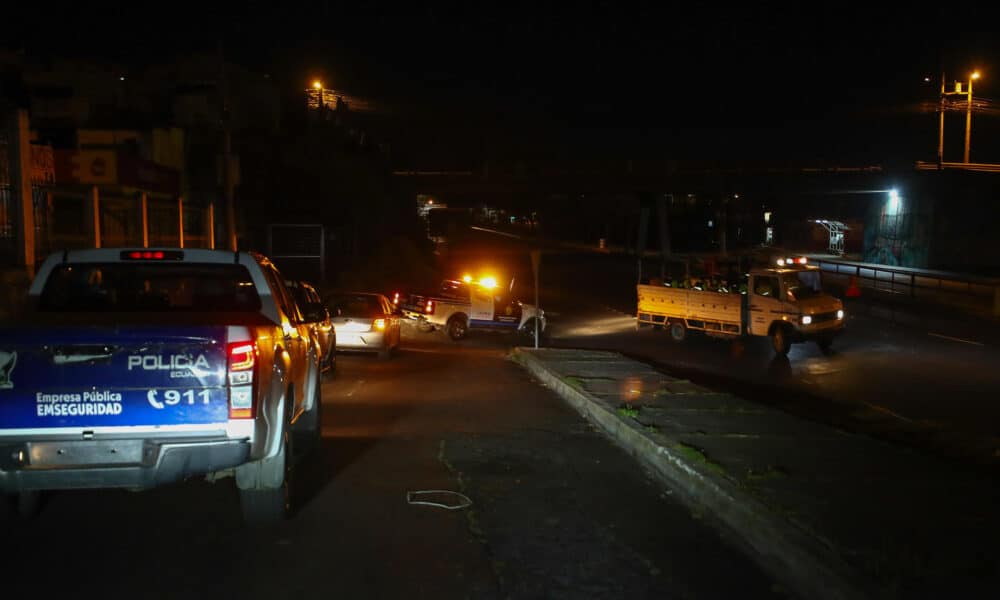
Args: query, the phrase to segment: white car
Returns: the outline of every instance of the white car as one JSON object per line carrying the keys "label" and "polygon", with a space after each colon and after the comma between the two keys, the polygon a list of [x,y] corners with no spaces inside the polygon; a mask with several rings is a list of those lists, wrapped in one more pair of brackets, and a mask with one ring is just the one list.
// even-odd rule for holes
{"label": "white car", "polygon": [[388,359],[400,344],[400,318],[389,300],[383,294],[363,292],[334,293],[326,301],[336,333],[336,350],[341,351],[375,352],[380,359]]}

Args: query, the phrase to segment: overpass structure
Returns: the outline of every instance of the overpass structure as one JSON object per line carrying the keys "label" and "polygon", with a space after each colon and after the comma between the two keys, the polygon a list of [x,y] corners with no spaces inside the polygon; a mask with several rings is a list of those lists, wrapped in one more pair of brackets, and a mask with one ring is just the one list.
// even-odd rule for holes
{"label": "overpass structure", "polygon": [[412,197],[423,194],[443,199],[449,206],[504,207],[523,213],[535,212],[551,235],[591,242],[605,237],[627,245],[643,244],[643,233],[660,213],[660,242],[688,249],[713,250],[744,244],[776,243],[827,251],[831,238],[822,221],[842,223],[838,231],[847,233],[837,251],[853,254],[865,262],[903,267],[983,270],[1000,264],[1000,248],[982,225],[1000,220],[1000,203],[993,201],[997,171],[989,169],[928,168],[927,163],[842,164],[795,161],[756,161],[726,162],[656,160],[550,161],[490,163],[474,168],[451,170],[397,170],[393,172],[396,187]]}

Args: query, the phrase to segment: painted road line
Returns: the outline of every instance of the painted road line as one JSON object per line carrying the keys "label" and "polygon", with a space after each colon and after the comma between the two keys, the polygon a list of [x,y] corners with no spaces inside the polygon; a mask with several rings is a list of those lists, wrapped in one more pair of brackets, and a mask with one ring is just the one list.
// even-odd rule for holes
{"label": "painted road line", "polygon": [[358,380],[346,394],[347,397],[352,397],[365,382],[365,380]]}
{"label": "painted road line", "polygon": [[956,342],[983,347],[986,345],[982,343],[975,341],[958,338],[932,332],[928,332],[928,335],[931,336]]}
{"label": "painted road line", "polygon": [[913,420],[897,413],[887,408],[881,406],[875,405],[868,403],[862,403],[867,407],[874,411],[878,412],[903,421],[907,423],[913,423]]}
{"label": "painted road line", "polygon": [[498,235],[504,236],[515,239],[522,239],[522,237],[518,235],[508,233],[490,229],[475,226],[471,226],[470,229]]}

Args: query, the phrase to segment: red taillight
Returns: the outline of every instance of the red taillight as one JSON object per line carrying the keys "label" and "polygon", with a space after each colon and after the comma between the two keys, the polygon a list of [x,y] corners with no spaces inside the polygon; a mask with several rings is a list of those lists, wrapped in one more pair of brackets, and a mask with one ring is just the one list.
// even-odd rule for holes
{"label": "red taillight", "polygon": [[228,357],[228,367],[230,371],[243,371],[252,369],[255,363],[256,353],[256,348],[253,342],[238,342],[229,344]]}
{"label": "red taillight", "polygon": [[254,417],[254,368],[256,363],[257,349],[255,343],[251,341],[229,342],[227,349],[227,364],[229,388],[229,419],[246,419]]}
{"label": "red taillight", "polygon": [[433,314],[434,312],[434,302],[431,300],[427,300],[425,308],[425,313],[428,314]]}

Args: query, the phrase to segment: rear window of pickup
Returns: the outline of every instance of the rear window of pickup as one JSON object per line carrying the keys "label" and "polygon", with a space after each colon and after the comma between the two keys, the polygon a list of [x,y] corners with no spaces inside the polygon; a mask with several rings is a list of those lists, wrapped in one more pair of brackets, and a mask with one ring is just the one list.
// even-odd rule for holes
{"label": "rear window of pickup", "polygon": [[64,264],[53,269],[44,286],[36,309],[45,312],[201,312],[209,311],[240,312],[255,312],[261,309],[261,301],[248,270],[243,265],[229,264],[158,263],[152,264],[121,263],[101,264]]}

